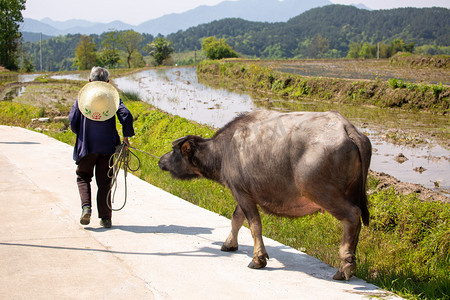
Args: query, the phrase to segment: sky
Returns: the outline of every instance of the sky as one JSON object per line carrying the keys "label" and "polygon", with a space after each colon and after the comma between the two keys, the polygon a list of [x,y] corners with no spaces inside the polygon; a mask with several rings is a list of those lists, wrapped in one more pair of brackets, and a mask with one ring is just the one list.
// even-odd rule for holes
{"label": "sky", "polygon": [[[71,19],[80,19],[89,21],[105,23],[117,20],[133,25],[137,25],[146,21],[160,17],[166,14],[175,13],[181,13],[199,6],[204,5],[213,6],[225,0],[129,0],[125,1],[121,0],[26,0],[26,8],[22,13],[23,17],[39,20],[48,17],[55,21],[63,21]],[[372,9],[388,9],[402,7],[430,7],[434,6],[450,8],[450,0],[413,0],[409,1],[403,0],[329,0],[336,4],[344,4],[361,3]]]}

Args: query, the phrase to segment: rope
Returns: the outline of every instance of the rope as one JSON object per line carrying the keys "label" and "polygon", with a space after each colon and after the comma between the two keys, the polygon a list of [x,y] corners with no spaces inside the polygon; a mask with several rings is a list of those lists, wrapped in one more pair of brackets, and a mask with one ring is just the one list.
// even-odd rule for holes
{"label": "rope", "polygon": [[[111,194],[111,191],[113,191],[111,198],[111,205],[108,200],[107,203],[108,207],[113,211],[119,211],[124,208],[127,201],[127,181],[126,179],[128,171],[134,172],[140,169],[141,164],[140,160],[135,153],[128,149],[131,148],[148,155],[159,159],[159,157],[125,144],[125,143],[120,144],[122,145],[117,146],[116,151],[111,157],[109,163],[109,168],[108,175],[111,179],[111,186],[108,192],[107,200]],[[123,205],[117,209],[112,208],[112,204],[114,203],[115,194],[117,189],[117,180],[120,169],[123,169],[124,173],[124,177],[125,193]],[[137,168],[133,169],[130,164],[133,155],[136,158],[138,162]]]}
{"label": "rope", "polygon": [[140,152],[148,155],[154,158],[160,159],[160,157],[154,155],[144,151],[138,149],[131,146],[128,146],[128,148],[131,148]]}
{"label": "rope", "polygon": [[[128,170],[133,171],[137,171],[140,167],[140,161],[138,157],[133,153],[126,148],[126,144],[124,142],[116,148],[116,152],[112,155],[109,161],[109,168],[108,175],[111,179],[111,184],[109,192],[108,190],[107,200],[111,196],[111,204],[107,201],[108,207],[113,211],[118,211],[124,208],[127,200],[127,183],[126,179]],[[114,203],[115,195],[117,188],[117,183],[118,175],[121,168],[124,172],[125,190],[125,195],[123,204],[120,208],[116,209],[112,208],[112,203]],[[131,155],[133,155],[138,161],[138,166],[135,170],[130,167]],[[112,190],[113,191],[112,196],[111,195]]]}

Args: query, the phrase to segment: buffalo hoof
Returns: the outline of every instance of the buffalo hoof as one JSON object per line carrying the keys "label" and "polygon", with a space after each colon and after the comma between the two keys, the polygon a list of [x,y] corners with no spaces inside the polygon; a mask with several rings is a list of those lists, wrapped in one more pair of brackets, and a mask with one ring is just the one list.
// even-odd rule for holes
{"label": "buffalo hoof", "polygon": [[346,259],[346,263],[342,266],[339,269],[333,277],[333,279],[338,280],[347,280],[347,281],[352,277],[356,270],[356,261],[352,258],[348,258],[350,259]]}
{"label": "buffalo hoof", "polygon": [[223,244],[221,248],[221,251],[228,252],[233,252],[238,250],[238,246],[231,246],[231,247],[224,244]]}
{"label": "buffalo hoof", "polygon": [[344,273],[339,270],[338,270],[334,276],[333,277],[334,280],[344,280],[345,278]]}
{"label": "buffalo hoof", "polygon": [[263,268],[267,265],[267,261],[265,256],[260,256],[258,257],[253,259],[248,266],[250,268],[255,269],[259,269]]}

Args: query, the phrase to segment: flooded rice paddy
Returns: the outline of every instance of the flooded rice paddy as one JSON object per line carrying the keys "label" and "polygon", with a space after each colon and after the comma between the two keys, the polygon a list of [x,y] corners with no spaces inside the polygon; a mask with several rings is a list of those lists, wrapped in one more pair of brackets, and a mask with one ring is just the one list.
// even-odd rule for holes
{"label": "flooded rice paddy", "polygon": [[319,60],[298,60],[281,62],[279,61],[271,62],[273,61],[261,62],[262,63],[271,66],[275,69],[283,72],[307,76],[341,78],[359,80],[363,79],[387,81],[392,78],[400,79],[409,82],[419,83],[424,82],[431,84],[439,84],[450,85],[450,69],[415,68],[408,66],[392,66],[388,59],[374,60],[363,60],[364,64],[359,60],[348,59],[342,60],[331,60],[321,59]]}
{"label": "flooded rice paddy", "polygon": [[[0,83],[6,82],[10,82],[12,81],[22,83],[31,82],[41,74],[19,74],[21,75],[3,76],[0,79]],[[8,101],[20,96],[24,93],[26,87],[22,86],[16,86],[7,91],[4,96],[3,99]]]}
{"label": "flooded rice paddy", "polygon": [[428,188],[450,195],[450,151],[448,151],[448,116],[428,115],[368,107],[358,107],[346,105],[316,102],[308,99],[293,102],[282,99],[273,99],[256,95],[233,91],[229,88],[216,88],[200,83],[195,72],[195,68],[173,68],[167,69],[149,70],[113,80],[115,84],[123,91],[137,93],[140,99],[153,105],[166,112],[218,128],[224,125],[240,113],[260,109],[270,109],[282,111],[318,111],[335,110],[339,111],[370,137],[374,149],[372,158],[371,169],[389,174],[402,181],[420,184]]}
{"label": "flooded rice paddy", "polygon": [[[370,137],[374,149],[370,168],[375,171],[389,174],[404,182],[416,183],[450,196],[450,163],[449,116],[421,114],[396,110],[328,103],[306,99],[298,101],[291,101],[243,92],[243,87],[200,83],[197,77],[195,68],[181,67],[182,68],[151,69],[115,79],[114,83],[121,91],[136,93],[140,99],[166,112],[217,128],[222,127],[240,113],[260,109],[269,109],[281,111],[319,111],[336,110],[340,112]],[[54,79],[88,80],[85,75],[75,74],[53,75]],[[20,78],[21,82],[31,81],[38,75],[26,76]],[[19,88],[16,93],[24,92]]]}

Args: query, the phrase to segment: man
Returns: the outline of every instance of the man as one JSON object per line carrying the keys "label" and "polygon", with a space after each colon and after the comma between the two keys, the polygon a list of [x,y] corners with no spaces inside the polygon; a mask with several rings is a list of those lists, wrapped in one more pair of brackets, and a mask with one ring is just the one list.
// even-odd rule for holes
{"label": "man", "polygon": [[132,115],[122,102],[117,91],[109,82],[109,73],[106,69],[99,67],[94,67],[91,71],[88,83],[80,91],[78,97],[71,110],[69,117],[71,129],[77,136],[73,154],[76,165],[77,183],[81,200],[82,212],[80,222],[83,226],[89,224],[92,211],[91,194],[91,187],[90,183],[94,174],[95,166],[95,177],[98,188],[97,197],[97,204],[98,216],[101,220],[100,225],[106,228],[111,228],[112,222],[111,197],[108,196],[112,179],[108,176],[109,166],[109,161],[116,148],[121,142],[116,127],[116,114],[122,126],[123,130],[124,143],[129,144],[128,138],[134,135]]}

